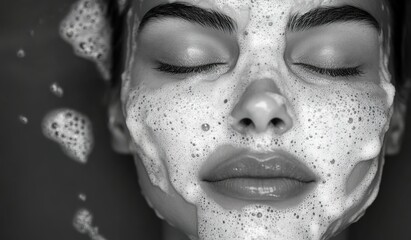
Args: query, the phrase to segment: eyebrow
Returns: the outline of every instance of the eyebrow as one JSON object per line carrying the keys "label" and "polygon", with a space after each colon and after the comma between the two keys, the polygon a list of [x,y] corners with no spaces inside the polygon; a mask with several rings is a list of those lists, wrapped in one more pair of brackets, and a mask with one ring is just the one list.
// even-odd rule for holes
{"label": "eyebrow", "polygon": [[166,18],[176,18],[185,20],[191,22],[196,23],[204,27],[207,27],[222,31],[224,32],[231,33],[235,31],[237,27],[235,21],[230,17],[220,12],[206,9],[202,8],[192,5],[184,3],[178,2],[173,3],[162,4],[155,7],[150,10],[145,14],[140,23],[139,29],[140,33],[142,30],[149,22]]}
{"label": "eyebrow", "polygon": [[291,16],[287,25],[287,29],[290,31],[301,31],[320,26],[327,25],[334,23],[351,22],[361,22],[369,25],[374,28],[379,32],[381,31],[381,27],[377,20],[369,13],[366,11],[356,7],[348,5],[336,7],[324,7],[316,8],[304,14],[295,14]]}

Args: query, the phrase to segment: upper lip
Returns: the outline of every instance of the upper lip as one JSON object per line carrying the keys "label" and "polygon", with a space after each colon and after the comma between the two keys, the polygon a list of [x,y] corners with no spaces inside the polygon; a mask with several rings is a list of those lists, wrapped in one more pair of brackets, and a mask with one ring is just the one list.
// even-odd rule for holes
{"label": "upper lip", "polygon": [[240,149],[227,145],[219,148],[209,156],[207,164],[202,167],[200,174],[202,181],[209,182],[216,182],[228,179],[241,178],[248,178],[265,179],[280,178],[291,179],[306,183],[315,182],[317,179],[316,175],[305,165],[289,153],[281,151],[269,152],[263,152],[265,153],[251,151],[247,149]]}

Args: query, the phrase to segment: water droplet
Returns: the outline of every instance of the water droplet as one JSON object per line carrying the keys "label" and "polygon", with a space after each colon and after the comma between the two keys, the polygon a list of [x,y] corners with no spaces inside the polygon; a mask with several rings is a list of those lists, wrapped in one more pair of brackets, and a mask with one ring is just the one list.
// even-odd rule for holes
{"label": "water droplet", "polygon": [[348,123],[351,123],[349,124],[353,123],[353,118],[349,118]]}
{"label": "water droplet", "polygon": [[50,86],[50,91],[55,95],[58,97],[63,97],[64,93],[64,91],[58,83],[52,83]]}
{"label": "water droplet", "polygon": [[25,51],[23,49],[19,49],[17,52],[17,57],[22,58],[24,58],[26,55]]}
{"label": "water droplet", "polygon": [[203,131],[209,131],[210,129],[210,125],[206,123],[204,125],[203,123],[201,127]]}
{"label": "water droplet", "polygon": [[262,213],[260,211],[258,214],[257,212],[257,217],[260,218],[262,217]]}
{"label": "water droplet", "polygon": [[24,125],[28,124],[28,118],[23,115],[19,115],[19,117],[18,117],[20,122],[23,124],[26,124]]}

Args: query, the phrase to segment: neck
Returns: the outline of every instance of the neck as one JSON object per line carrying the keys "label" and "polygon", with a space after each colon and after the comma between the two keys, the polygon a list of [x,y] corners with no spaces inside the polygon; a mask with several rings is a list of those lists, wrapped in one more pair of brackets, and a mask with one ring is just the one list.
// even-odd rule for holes
{"label": "neck", "polygon": [[176,229],[172,227],[167,223],[163,221],[162,226],[162,240],[189,240],[189,238],[184,234]]}

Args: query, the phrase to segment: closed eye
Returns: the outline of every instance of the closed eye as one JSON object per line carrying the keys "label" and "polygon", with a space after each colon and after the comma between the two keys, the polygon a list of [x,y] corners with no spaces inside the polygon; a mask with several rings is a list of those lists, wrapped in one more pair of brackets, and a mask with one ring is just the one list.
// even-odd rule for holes
{"label": "closed eye", "polygon": [[363,72],[361,71],[359,65],[358,67],[340,68],[322,68],[307,64],[303,63],[294,63],[294,65],[301,66],[309,70],[322,75],[325,75],[336,78],[339,77],[357,77],[363,75]]}
{"label": "closed eye", "polygon": [[158,62],[159,66],[154,68],[155,69],[161,72],[163,72],[173,74],[184,74],[199,73],[203,73],[211,70],[216,67],[220,65],[222,65],[225,63],[212,63],[203,65],[195,66],[181,66],[171,65],[166,63]]}

